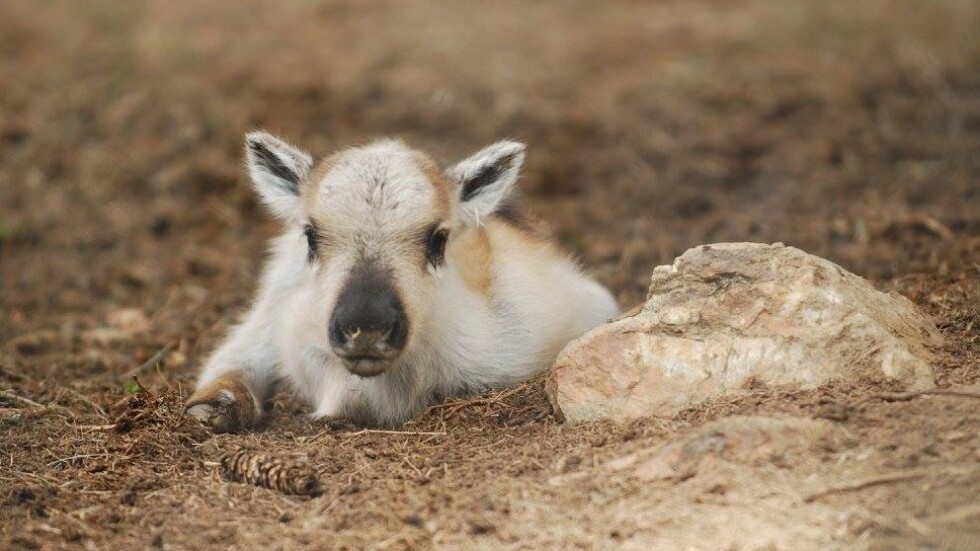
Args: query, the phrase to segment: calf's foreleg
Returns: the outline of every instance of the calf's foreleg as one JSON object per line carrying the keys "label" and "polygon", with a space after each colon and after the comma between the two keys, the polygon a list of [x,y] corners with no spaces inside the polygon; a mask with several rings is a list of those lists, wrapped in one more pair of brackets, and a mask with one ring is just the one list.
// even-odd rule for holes
{"label": "calf's foreleg", "polygon": [[186,403],[186,413],[209,425],[216,432],[235,432],[252,427],[260,422],[275,387],[279,362],[273,341],[273,329],[261,305],[256,305],[206,363],[195,391]]}

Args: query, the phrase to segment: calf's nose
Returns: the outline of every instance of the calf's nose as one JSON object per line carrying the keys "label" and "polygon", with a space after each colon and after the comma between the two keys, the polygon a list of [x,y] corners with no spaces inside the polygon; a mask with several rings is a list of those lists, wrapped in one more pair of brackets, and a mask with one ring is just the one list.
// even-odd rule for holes
{"label": "calf's nose", "polygon": [[335,352],[342,357],[352,359],[380,359],[392,357],[404,346],[407,334],[407,322],[402,304],[389,276],[375,266],[359,266],[354,269],[348,282],[340,294],[330,322],[329,335],[331,345]]}
{"label": "calf's nose", "polygon": [[384,356],[392,350],[392,337],[398,325],[397,320],[390,324],[346,323],[342,321],[335,320],[330,332],[331,344],[337,353],[343,356]]}

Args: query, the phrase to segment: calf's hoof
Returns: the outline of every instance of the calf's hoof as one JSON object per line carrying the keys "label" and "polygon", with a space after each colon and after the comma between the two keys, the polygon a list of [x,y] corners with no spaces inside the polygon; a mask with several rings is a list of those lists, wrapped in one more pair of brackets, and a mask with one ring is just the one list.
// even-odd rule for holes
{"label": "calf's hoof", "polygon": [[257,407],[257,402],[240,376],[230,375],[220,378],[199,388],[189,399],[185,406],[186,414],[201,421],[217,433],[233,433],[252,427],[259,421],[261,410]]}

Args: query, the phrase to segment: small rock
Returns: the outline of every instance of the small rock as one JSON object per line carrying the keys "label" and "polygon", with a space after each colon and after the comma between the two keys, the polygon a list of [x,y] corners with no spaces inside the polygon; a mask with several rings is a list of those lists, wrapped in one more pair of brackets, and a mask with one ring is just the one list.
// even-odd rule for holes
{"label": "small rock", "polygon": [[111,311],[107,315],[106,320],[109,327],[134,334],[147,332],[150,328],[150,321],[146,314],[140,308],[124,308]]}
{"label": "small rock", "polygon": [[951,442],[958,442],[963,441],[969,439],[971,435],[963,431],[954,430],[944,433],[942,437],[944,441]]}
{"label": "small rock", "polygon": [[58,333],[52,330],[40,330],[15,337],[8,342],[9,346],[22,354],[35,354],[43,352],[50,348],[52,344],[58,340]]}
{"label": "small rock", "polygon": [[559,356],[545,387],[558,415],[571,422],[605,418],[626,419],[652,415],[669,416],[710,399],[741,392],[748,384],[795,389],[812,389],[833,380],[891,379],[910,389],[933,385],[930,348],[942,342],[933,322],[902,296],[879,292],[865,280],[824,259],[781,244],[736,243],[708,245],[689,250],[669,265],[655,268],[646,303],[637,315],[617,320],[597,328],[568,345]]}
{"label": "small rock", "polygon": [[140,264],[135,264],[126,268],[120,275],[122,282],[131,287],[141,288],[147,286],[153,279],[153,272],[147,267]]}
{"label": "small rock", "polygon": [[469,532],[473,535],[485,535],[490,534],[496,531],[496,527],[492,524],[488,522],[480,520],[474,521],[470,520],[469,523]]}
{"label": "small rock", "polygon": [[138,496],[138,492],[133,488],[128,488],[121,493],[120,498],[120,502],[124,505],[131,506],[135,506],[137,501]]}

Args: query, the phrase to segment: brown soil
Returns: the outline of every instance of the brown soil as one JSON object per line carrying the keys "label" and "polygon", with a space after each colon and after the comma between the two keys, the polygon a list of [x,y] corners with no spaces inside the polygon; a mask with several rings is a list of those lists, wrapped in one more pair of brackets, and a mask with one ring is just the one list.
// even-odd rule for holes
{"label": "brown soil", "polygon": [[[651,269],[696,244],[720,241],[782,241],[836,261],[880,286],[908,296],[936,319],[947,340],[937,362],[939,385],[977,390],[980,374],[980,2],[888,0],[590,2],[538,3],[323,2],[57,1],[3,0],[0,14],[0,548],[472,548],[869,548],[980,549],[980,400],[945,395],[851,405],[888,388],[836,385],[803,393],[758,388],[666,419],[566,427],[556,422],[537,382],[488,396],[438,405],[396,435],[307,420],[303,408],[282,395],[266,428],[243,435],[212,436],[180,413],[198,364],[248,302],[266,239],[277,230],[257,205],[240,171],[241,136],[262,126],[322,153],[381,134],[394,134],[452,160],[506,135],[528,142],[527,200],[626,306],[642,300]],[[833,419],[854,439],[849,447],[791,454],[772,465],[709,462],[692,478],[641,483],[603,468],[604,462],[734,414],[788,413]],[[220,458],[239,446],[306,459],[323,484],[319,497],[296,497],[223,478]],[[121,381],[122,375],[170,344],[161,364],[142,376],[143,391]],[[141,309],[149,320],[122,319],[122,308]]]}

